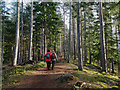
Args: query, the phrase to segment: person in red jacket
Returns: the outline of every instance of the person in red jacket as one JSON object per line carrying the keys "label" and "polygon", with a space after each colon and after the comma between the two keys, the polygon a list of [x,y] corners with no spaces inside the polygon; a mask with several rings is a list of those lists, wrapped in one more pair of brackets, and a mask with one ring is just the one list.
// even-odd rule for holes
{"label": "person in red jacket", "polygon": [[51,60],[51,55],[50,50],[47,50],[47,53],[45,55],[45,59],[47,63],[47,69],[50,70]]}

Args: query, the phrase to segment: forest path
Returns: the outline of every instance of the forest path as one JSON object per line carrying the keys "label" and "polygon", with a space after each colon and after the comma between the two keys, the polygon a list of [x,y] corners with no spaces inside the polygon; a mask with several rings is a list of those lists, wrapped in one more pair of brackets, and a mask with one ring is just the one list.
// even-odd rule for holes
{"label": "forest path", "polygon": [[16,84],[11,87],[14,88],[12,87],[17,88],[66,88],[64,87],[69,88],[71,87],[71,84],[75,83],[75,80],[70,81],[62,83],[61,83],[57,80],[56,80],[59,76],[60,75],[67,73],[73,72],[73,70],[71,66],[63,63],[56,63],[54,70],[49,70],[48,72],[47,68],[39,68],[38,70],[30,72],[32,73],[26,77],[24,77],[26,78],[22,80]]}

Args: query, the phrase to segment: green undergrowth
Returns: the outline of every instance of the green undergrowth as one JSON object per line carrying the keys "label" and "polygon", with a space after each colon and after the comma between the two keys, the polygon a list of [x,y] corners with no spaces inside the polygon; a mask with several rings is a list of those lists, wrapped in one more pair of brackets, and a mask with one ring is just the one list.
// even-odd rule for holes
{"label": "green undergrowth", "polygon": [[62,61],[57,60],[56,63],[60,63]]}
{"label": "green undergrowth", "polygon": [[36,70],[41,67],[45,67],[45,63],[41,62],[43,63],[39,63],[32,65],[29,64],[24,66],[19,66],[15,68],[8,70],[4,72],[3,71],[2,78],[2,83],[3,87],[7,85],[9,86],[10,85],[15,84],[25,77],[26,76],[30,74],[30,71]]}
{"label": "green undergrowth", "polygon": [[106,73],[104,72],[100,72],[101,70],[101,68],[96,66],[97,65],[91,65],[89,64],[85,65],[83,71],[79,71],[77,66],[72,64],[68,64],[75,69],[71,74],[79,81],[84,81],[82,82],[90,83],[93,89],[94,88],[118,88],[118,87],[120,84],[119,80],[120,82],[120,80],[117,75],[117,74]]}

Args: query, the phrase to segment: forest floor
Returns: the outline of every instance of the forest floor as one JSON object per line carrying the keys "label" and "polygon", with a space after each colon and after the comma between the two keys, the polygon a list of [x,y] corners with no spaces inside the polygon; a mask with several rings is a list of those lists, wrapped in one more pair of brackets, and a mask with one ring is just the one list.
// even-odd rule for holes
{"label": "forest floor", "polygon": [[30,75],[25,76],[24,79],[23,79],[19,81],[14,84],[10,85],[4,88],[71,88],[71,84],[74,84],[76,80],[74,80],[67,82],[62,83],[57,80],[58,77],[66,73],[71,73],[73,71],[69,65],[62,63],[56,63],[54,70],[47,70],[47,69],[46,67],[40,68],[36,69],[38,70],[32,71],[28,74]]}
{"label": "forest floor", "polygon": [[[47,70],[46,66],[44,67],[40,67],[34,70],[30,71],[24,77],[24,73],[26,73],[25,71],[22,75],[22,73],[18,76],[13,77],[20,78],[20,77],[23,79],[15,80],[14,79],[15,83],[9,84],[7,84],[12,76],[12,73],[11,76],[9,74],[9,78],[5,79],[6,81],[6,85],[3,85],[3,88],[69,88],[78,87],[79,85],[77,86],[76,82],[80,82],[78,84],[80,83],[80,87],[83,88],[118,88],[120,85],[120,81],[116,74],[106,73],[102,72],[104,73],[99,72],[99,70],[96,66],[92,65],[88,65],[90,64],[84,66],[84,70],[82,71],[78,71],[77,66],[72,64],[58,63],[56,63],[54,70]],[[74,77],[71,79],[65,79],[64,76],[65,74],[69,76],[71,75]],[[17,73],[16,71],[16,73],[15,76]],[[76,87],[75,85],[76,83]],[[64,78],[61,78],[62,77]]]}

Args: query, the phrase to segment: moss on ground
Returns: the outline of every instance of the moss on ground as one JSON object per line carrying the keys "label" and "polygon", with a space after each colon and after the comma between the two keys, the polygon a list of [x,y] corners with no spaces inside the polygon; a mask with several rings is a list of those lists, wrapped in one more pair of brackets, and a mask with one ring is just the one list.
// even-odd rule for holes
{"label": "moss on ground", "polygon": [[[101,72],[101,68],[95,65],[92,65],[88,64],[84,65],[84,67],[83,71],[79,71],[77,66],[73,64],[67,64],[69,65],[72,70],[73,68],[73,72],[70,73],[75,77],[77,81],[87,82],[85,83],[91,84],[90,87],[93,88],[118,88],[120,85],[120,80],[117,75],[116,73],[118,72],[116,71],[117,72],[113,74],[109,73]],[[3,73],[2,77],[3,75],[3,86],[6,85],[16,84],[18,82],[22,79],[24,79],[24,77],[30,74],[30,71],[36,70],[41,67],[45,67],[45,63],[40,63],[33,65],[29,65],[29,64],[25,66],[20,66],[13,69],[9,70],[4,73]],[[61,80],[63,80],[62,78]]]}
{"label": "moss on ground", "polygon": [[[94,65],[91,65],[87,64],[89,65],[85,65],[83,71],[79,71],[77,70],[71,73],[73,76],[81,81],[88,83],[91,83],[91,86],[94,88],[114,88],[118,87],[119,84],[120,86],[120,84],[117,83],[120,81],[120,80],[116,74],[112,74],[103,72],[101,74],[100,70],[102,69]],[[70,64],[69,65],[73,66],[75,65]]]}
{"label": "moss on ground", "polygon": [[2,82],[3,88],[5,85],[9,85],[7,86],[14,84],[15,84],[25,77],[26,76],[30,74],[30,71],[35,70],[36,70],[41,67],[45,67],[45,63],[38,63],[34,65],[29,65],[31,64],[23,66],[19,66],[15,68],[5,71],[2,75]]}

